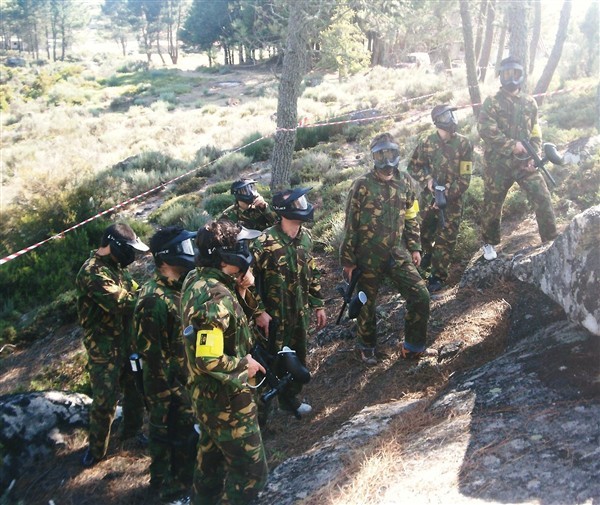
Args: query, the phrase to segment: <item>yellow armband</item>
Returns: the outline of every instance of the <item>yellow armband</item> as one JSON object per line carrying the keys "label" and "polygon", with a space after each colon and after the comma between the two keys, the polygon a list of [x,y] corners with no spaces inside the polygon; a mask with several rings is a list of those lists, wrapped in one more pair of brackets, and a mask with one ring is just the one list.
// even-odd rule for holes
{"label": "yellow armband", "polygon": [[537,138],[541,139],[542,134],[541,129],[541,128],[539,125],[539,123],[537,123],[533,125],[533,126],[530,137],[533,138]]}
{"label": "yellow armband", "polygon": [[419,205],[418,200],[415,200],[411,208],[407,209],[406,213],[405,214],[405,219],[415,219],[419,212]]}
{"label": "yellow armband", "polygon": [[461,176],[464,175],[471,175],[472,171],[472,162],[470,161],[460,161],[459,168],[459,172]]}
{"label": "yellow armband", "polygon": [[202,329],[197,331],[196,338],[196,352],[194,356],[202,358],[216,358],[222,356],[224,351],[224,337],[223,332],[220,328],[216,327],[211,329]]}

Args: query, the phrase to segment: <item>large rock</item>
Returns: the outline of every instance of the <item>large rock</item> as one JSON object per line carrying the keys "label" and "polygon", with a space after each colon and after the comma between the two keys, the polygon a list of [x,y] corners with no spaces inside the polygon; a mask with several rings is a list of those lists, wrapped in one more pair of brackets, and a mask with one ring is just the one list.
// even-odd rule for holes
{"label": "large rock", "polygon": [[88,426],[89,421],[88,412],[91,399],[83,394],[50,391],[0,396],[0,447],[3,451],[0,466],[0,489],[7,487],[12,479],[17,478],[21,471],[38,461],[52,455],[58,446],[63,445],[65,435],[70,434],[75,428]]}
{"label": "large rock", "polygon": [[512,271],[514,276],[520,280],[534,285],[564,308],[565,312],[570,319],[586,328],[595,335],[600,335],[600,206],[595,206],[576,216],[566,229],[548,249],[514,257]]}

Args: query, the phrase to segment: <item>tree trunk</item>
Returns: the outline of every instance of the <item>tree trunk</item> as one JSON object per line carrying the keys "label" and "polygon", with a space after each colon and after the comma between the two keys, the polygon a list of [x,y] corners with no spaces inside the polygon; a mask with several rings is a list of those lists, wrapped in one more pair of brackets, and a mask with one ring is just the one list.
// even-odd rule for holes
{"label": "tree trunk", "polygon": [[271,190],[275,192],[289,187],[291,172],[291,164],[296,137],[297,117],[297,101],[300,94],[300,87],[302,79],[307,68],[308,56],[308,40],[307,31],[303,24],[305,13],[306,0],[296,0],[290,4],[287,34],[287,39],[280,82],[277,112],[277,131],[271,160],[272,168]]}
{"label": "tree trunk", "polygon": [[480,74],[479,81],[483,83],[485,80],[489,63],[493,41],[494,29],[495,13],[496,9],[495,0],[490,0],[488,4],[487,12],[485,36],[484,39],[478,65],[479,66]]}
{"label": "tree trunk", "polygon": [[[566,40],[572,4],[570,0],[564,0],[563,6],[561,11],[558,29],[554,45],[548,61],[536,86],[535,85],[534,95],[542,94],[546,92],[549,86],[560,59],[565,40]],[[543,102],[543,96],[535,97],[539,105]]]}
{"label": "tree trunk", "polygon": [[473,35],[471,19],[469,8],[469,0],[459,0],[460,12],[462,23],[464,43],[466,69],[467,73],[467,80],[472,107],[475,117],[478,117],[481,104],[481,97],[477,77],[473,40]]}
{"label": "tree trunk", "polygon": [[477,22],[477,33],[475,43],[475,59],[477,60],[480,55],[482,44],[483,34],[484,20],[486,16],[486,12],[488,8],[488,0],[480,0],[480,5]]}
{"label": "tree trunk", "polygon": [[503,18],[503,21],[499,38],[498,47],[495,65],[495,73],[497,75],[501,60],[504,58],[504,51],[506,42],[507,28],[507,15],[505,11]]}
{"label": "tree trunk", "polygon": [[527,87],[528,37],[528,14],[529,0],[513,0],[508,6],[509,48],[509,55],[518,58],[522,63],[524,71],[524,79],[522,87],[523,91],[526,91]]}
{"label": "tree trunk", "polygon": [[535,61],[537,50],[538,45],[541,32],[541,19],[542,15],[541,8],[541,0],[533,0],[534,13],[534,17],[532,31],[532,36],[529,48],[529,76],[533,73],[535,65]]}

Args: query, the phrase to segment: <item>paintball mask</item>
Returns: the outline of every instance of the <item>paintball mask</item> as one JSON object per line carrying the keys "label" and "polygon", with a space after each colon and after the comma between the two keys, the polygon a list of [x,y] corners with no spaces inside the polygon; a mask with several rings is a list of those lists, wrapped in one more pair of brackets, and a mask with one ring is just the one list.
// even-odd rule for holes
{"label": "paintball mask", "polygon": [[513,57],[510,57],[502,60],[499,70],[499,75],[502,87],[508,91],[513,92],[521,87],[524,80],[524,70],[522,65],[519,60]]}
{"label": "paintball mask", "polygon": [[393,169],[397,167],[400,160],[400,152],[397,144],[388,141],[384,141],[375,145],[371,148],[371,152],[373,159],[375,169],[387,176],[392,175]]}
{"label": "paintball mask", "polygon": [[314,206],[308,202],[305,195],[313,188],[296,188],[296,189],[279,192],[273,196],[272,204],[272,208],[281,216],[291,220],[296,220],[306,222],[313,220],[314,212]]}
{"label": "paintball mask", "polygon": [[239,201],[243,202],[247,204],[252,204],[259,195],[258,191],[256,191],[255,186],[256,181],[251,179],[242,179],[232,183],[231,188],[231,194]]}
{"label": "paintball mask", "polygon": [[456,133],[458,127],[458,123],[456,118],[453,112],[457,110],[457,108],[452,107],[446,104],[442,105],[439,105],[433,108],[431,115],[433,122],[436,127],[445,131],[452,134]]}
{"label": "paintball mask", "polygon": [[135,260],[135,250],[145,252],[149,250],[148,246],[139,240],[139,239],[132,231],[133,237],[131,238],[127,238],[123,236],[117,236],[117,233],[113,232],[108,234],[106,238],[110,247],[110,251],[122,268],[125,268]]}
{"label": "paintball mask", "polygon": [[181,266],[189,270],[193,269],[195,265],[195,255],[197,251],[193,240],[198,233],[185,230],[181,230],[181,232],[171,240],[162,246],[160,250],[152,254],[169,265],[177,266]]}
{"label": "paintball mask", "polygon": [[260,236],[261,232],[257,230],[252,230],[242,227],[236,238],[237,239],[236,244],[230,247],[222,246],[209,250],[209,254],[216,252],[224,263],[238,267],[242,273],[246,273],[253,261],[253,256],[249,248],[248,241]]}

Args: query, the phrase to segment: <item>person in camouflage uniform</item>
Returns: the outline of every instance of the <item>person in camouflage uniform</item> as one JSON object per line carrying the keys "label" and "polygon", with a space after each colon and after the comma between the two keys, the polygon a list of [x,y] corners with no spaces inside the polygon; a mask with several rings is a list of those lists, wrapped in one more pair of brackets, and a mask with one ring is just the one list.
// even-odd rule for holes
{"label": "person in camouflage uniform", "polygon": [[537,104],[532,97],[522,93],[520,89],[524,76],[522,64],[514,56],[502,60],[500,67],[500,79],[502,86],[495,96],[486,98],[482,106],[478,120],[478,130],[484,144],[484,200],[482,212],[482,227],[485,259],[492,260],[497,256],[494,246],[501,242],[501,211],[508,191],[515,182],[525,191],[527,197],[534,207],[540,235],[543,242],[553,240],[557,234],[556,224],[549,191],[543,176],[534,166],[521,140],[529,140],[533,147],[539,151],[541,144],[541,130],[538,121]]}
{"label": "person in camouflage uniform", "polygon": [[[441,289],[449,274],[450,258],[455,246],[462,218],[463,204],[463,195],[469,187],[472,170],[473,147],[471,142],[464,136],[457,133],[457,121],[453,113],[457,109],[443,103],[433,108],[431,115],[436,131],[426,136],[415,149],[407,167],[408,173],[418,180],[425,190],[421,199],[422,219],[420,231],[423,256],[421,267],[424,271],[431,264],[431,275],[428,280],[428,288],[431,293]],[[440,211],[432,196],[436,185],[446,202],[446,206]],[[441,217],[443,211],[443,224]]]}
{"label": "person in camouflage uniform", "polygon": [[197,435],[193,428],[194,420],[190,397],[185,386],[187,382],[187,369],[179,309],[181,287],[186,274],[194,268],[194,250],[193,239],[197,234],[178,227],[167,227],[156,232],[150,240],[150,249],[155,261],[156,271],[152,279],[142,286],[134,314],[134,325],[137,337],[137,350],[142,359],[143,382],[146,400],[149,408],[149,424],[150,486],[158,491],[163,499],[174,498],[183,493],[191,485],[196,451]]}
{"label": "person in camouflage uniform", "polygon": [[[311,311],[315,310],[317,328],[323,328],[327,322],[320,287],[320,272],[317,267],[312,251],[313,247],[312,237],[309,230],[302,226],[303,222],[313,221],[314,207],[307,201],[305,195],[311,188],[298,188],[279,192],[273,196],[272,207],[280,215],[281,223],[269,228],[254,241],[252,248],[255,260],[255,270],[260,301],[260,308],[265,310],[256,318],[256,323],[263,331],[268,341],[267,348],[273,356],[287,346],[294,350],[301,363],[306,365],[308,331],[311,318]],[[301,402],[298,398],[303,386],[297,382],[291,382],[278,396],[280,407],[299,416],[310,413],[313,408],[307,403]]]}
{"label": "person in camouflage uniform", "polygon": [[353,181],[347,200],[343,240],[340,247],[340,261],[346,278],[351,279],[354,269],[358,267],[363,271],[356,289],[366,292],[367,302],[360,312],[357,321],[358,348],[362,361],[370,367],[378,362],[375,352],[376,340],[376,311],[378,290],[384,279],[388,278],[406,300],[405,339],[401,349],[401,357],[408,359],[419,359],[425,353],[427,327],[430,308],[430,297],[425,283],[417,269],[421,259],[420,252],[421,245],[417,212],[414,205],[415,197],[408,174],[397,170],[400,157],[398,147],[390,133],[383,133],[373,139],[370,145],[375,169]]}
{"label": "person in camouflage uniform", "polygon": [[111,426],[115,414],[120,386],[123,391],[123,439],[139,434],[143,422],[143,399],[136,389],[128,358],[133,343],[132,318],[136,297],[137,285],[125,268],[134,261],[136,251],[147,251],[148,247],[139,240],[128,224],[118,223],[108,227],[102,236],[101,245],[82,266],[76,277],[77,303],[79,320],[84,332],[83,342],[88,355],[88,367],[93,399],[90,411],[89,444],[82,460],[84,466],[91,466],[106,456]]}
{"label": "person in camouflage uniform", "polygon": [[235,196],[236,202],[231,206],[225,209],[218,220],[228,220],[232,222],[237,223],[247,228],[261,231],[275,224],[278,220],[277,214],[271,209],[263,198],[258,192],[255,187],[256,181],[251,179],[241,179],[232,183],[231,188],[231,193]]}
{"label": "person in camouflage uniform", "polygon": [[201,433],[193,482],[193,503],[205,505],[219,503],[232,505],[249,503],[265,485],[267,476],[267,462],[257,416],[257,407],[254,394],[247,382],[259,372],[265,373],[264,369],[249,353],[254,341],[248,320],[254,317],[257,305],[256,301],[248,288],[254,281],[251,270],[252,257],[246,240],[256,237],[229,221],[215,221],[198,230],[196,241],[198,252],[196,259],[197,268],[188,274],[183,285],[180,311],[184,328],[184,338],[193,409],[201,427]]}

